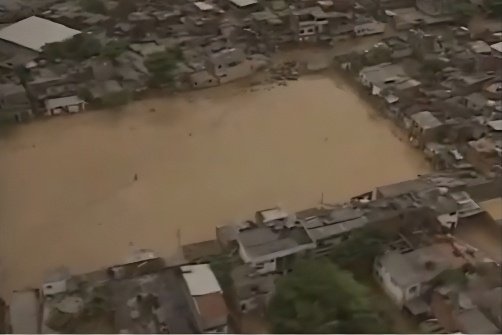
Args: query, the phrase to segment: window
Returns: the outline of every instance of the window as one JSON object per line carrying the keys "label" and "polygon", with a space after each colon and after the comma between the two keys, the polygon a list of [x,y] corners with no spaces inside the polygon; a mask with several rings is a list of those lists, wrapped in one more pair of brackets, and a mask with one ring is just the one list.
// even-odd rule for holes
{"label": "window", "polygon": [[415,295],[417,293],[418,289],[418,285],[417,285],[410,287],[408,290],[408,294],[411,295]]}

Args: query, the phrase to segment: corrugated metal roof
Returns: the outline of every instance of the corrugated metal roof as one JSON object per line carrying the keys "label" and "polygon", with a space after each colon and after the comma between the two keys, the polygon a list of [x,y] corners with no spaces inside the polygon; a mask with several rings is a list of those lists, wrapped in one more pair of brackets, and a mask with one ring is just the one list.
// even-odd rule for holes
{"label": "corrugated metal roof", "polygon": [[40,51],[44,45],[51,43],[63,41],[81,33],[80,31],[69,28],[65,26],[36,16],[33,16],[17,22],[1,30],[0,31],[0,39],[22,46],[35,51]]}
{"label": "corrugated metal roof", "polygon": [[185,280],[192,296],[198,296],[222,291],[220,286],[214,274],[210,268],[208,264],[200,264],[196,265],[190,265],[182,266],[181,269]]}

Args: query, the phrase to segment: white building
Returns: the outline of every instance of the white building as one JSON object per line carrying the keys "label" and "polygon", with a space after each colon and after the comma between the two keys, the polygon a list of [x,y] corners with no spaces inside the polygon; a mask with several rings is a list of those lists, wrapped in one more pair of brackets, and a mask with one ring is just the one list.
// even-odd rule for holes
{"label": "white building", "polygon": [[430,281],[447,269],[460,269],[466,262],[465,258],[456,256],[451,244],[447,243],[438,243],[405,253],[397,251],[391,251],[376,259],[374,265],[374,272],[378,280],[387,294],[398,306],[403,307],[409,302],[419,297],[430,288]]}
{"label": "white building", "polygon": [[45,100],[45,108],[46,110],[45,115],[49,116],[58,115],[65,113],[72,114],[85,111],[85,101],[84,101],[76,96],[70,96],[66,97],[50,99]]}
{"label": "white building", "polygon": [[228,329],[228,319],[229,313],[223,297],[223,292],[213,272],[208,264],[185,265],[180,268],[195,306],[195,315],[200,328],[203,333],[227,333]]}
{"label": "white building", "polygon": [[239,232],[237,237],[237,241],[239,246],[239,254],[244,263],[251,265],[258,273],[263,274],[274,272],[279,269],[278,263],[287,257],[292,255],[299,254],[316,247],[316,244],[300,221],[296,220],[292,217],[284,217],[284,213],[279,209],[272,209],[259,212],[256,214],[263,217],[263,221],[256,226],[252,226]]}

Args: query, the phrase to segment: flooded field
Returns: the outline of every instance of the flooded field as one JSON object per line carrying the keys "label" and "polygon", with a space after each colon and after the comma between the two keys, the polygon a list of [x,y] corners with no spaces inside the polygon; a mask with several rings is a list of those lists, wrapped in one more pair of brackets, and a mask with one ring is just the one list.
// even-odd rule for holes
{"label": "flooded field", "polygon": [[340,82],[328,77],[309,77],[290,83],[287,87],[265,88],[255,91],[232,86],[137,102],[120,111],[103,111],[42,121],[17,127],[0,137],[0,295],[6,296],[13,289],[40,284],[48,270],[64,265],[76,273],[121,261],[135,248],[151,248],[164,257],[174,252],[178,244],[177,231],[183,243],[213,238],[215,226],[250,217],[255,210],[276,205],[295,210],[319,204],[322,194],[325,202],[337,202],[380,185],[414,177],[429,169],[422,156],[394,136],[388,123],[375,117],[373,110]]}

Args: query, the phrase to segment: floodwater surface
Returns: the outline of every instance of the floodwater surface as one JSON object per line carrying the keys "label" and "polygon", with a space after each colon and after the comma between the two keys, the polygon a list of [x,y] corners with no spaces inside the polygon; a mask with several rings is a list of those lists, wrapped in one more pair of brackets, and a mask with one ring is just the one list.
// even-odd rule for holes
{"label": "floodwater surface", "polygon": [[165,257],[177,250],[179,230],[182,244],[214,238],[215,226],[251,217],[255,210],[280,205],[289,210],[298,210],[319,204],[322,198],[329,203],[341,201],[379,185],[400,181],[428,171],[428,166],[420,154],[394,136],[388,122],[377,118],[371,108],[346,86],[330,77],[307,77],[281,87],[252,90],[233,85],[170,97],[152,99],[136,102],[119,111],[102,111],[52,119],[19,126],[0,139],[0,295],[8,296],[11,290],[40,284],[48,270],[65,265],[74,273],[88,271],[123,260],[133,249],[148,248]]}

